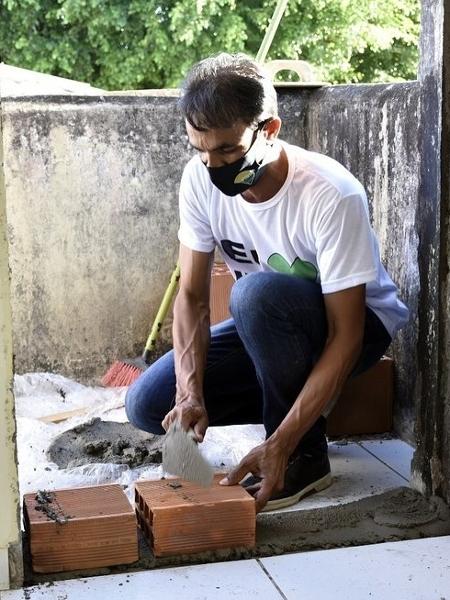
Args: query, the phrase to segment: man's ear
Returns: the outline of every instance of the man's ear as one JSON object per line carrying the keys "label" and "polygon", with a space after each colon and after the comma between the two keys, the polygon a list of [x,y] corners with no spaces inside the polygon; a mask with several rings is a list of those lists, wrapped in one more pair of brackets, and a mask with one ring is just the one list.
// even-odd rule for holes
{"label": "man's ear", "polygon": [[278,135],[281,128],[282,120],[278,117],[274,117],[264,126],[263,130],[266,134],[266,138],[269,140],[273,140],[276,139]]}

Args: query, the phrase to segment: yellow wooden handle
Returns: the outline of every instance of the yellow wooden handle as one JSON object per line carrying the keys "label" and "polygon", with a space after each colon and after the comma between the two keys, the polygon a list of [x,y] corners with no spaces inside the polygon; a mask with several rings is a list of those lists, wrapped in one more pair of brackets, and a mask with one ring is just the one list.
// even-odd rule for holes
{"label": "yellow wooden handle", "polygon": [[180,276],[180,267],[178,262],[171,276],[169,284],[166,290],[155,318],[152,327],[151,331],[146,343],[144,351],[144,361],[146,354],[155,348],[156,342],[166,315],[170,306],[176,290]]}

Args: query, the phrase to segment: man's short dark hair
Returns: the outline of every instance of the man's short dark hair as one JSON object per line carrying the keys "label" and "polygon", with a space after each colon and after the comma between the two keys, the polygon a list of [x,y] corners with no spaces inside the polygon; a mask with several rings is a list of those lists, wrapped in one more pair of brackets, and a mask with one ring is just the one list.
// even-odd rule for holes
{"label": "man's short dark hair", "polygon": [[189,72],[182,86],[181,97],[179,103],[182,113],[191,126],[200,131],[211,129],[232,127],[236,122],[241,121],[250,126],[272,117],[278,116],[276,92],[269,76],[258,63],[244,54],[233,54],[221,53],[196,63]]}

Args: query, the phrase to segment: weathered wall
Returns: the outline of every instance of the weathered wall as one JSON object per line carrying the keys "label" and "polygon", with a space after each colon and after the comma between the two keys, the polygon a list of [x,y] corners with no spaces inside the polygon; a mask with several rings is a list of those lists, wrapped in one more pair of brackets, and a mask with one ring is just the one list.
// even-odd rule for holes
{"label": "weathered wall", "polygon": [[423,0],[422,7],[421,59],[419,73],[422,95],[422,108],[420,118],[421,145],[420,194],[417,216],[420,229],[419,264],[421,284],[419,303],[419,322],[418,351],[421,358],[421,371],[422,391],[418,398],[416,427],[417,447],[413,463],[413,477],[416,487],[428,493],[434,493],[445,498],[450,502],[450,379],[448,366],[450,358],[450,321],[449,317],[450,299],[450,234],[449,223],[450,179],[449,170],[450,126],[450,0]]}
{"label": "weathered wall", "polygon": [[[17,370],[53,369],[80,376],[97,374],[117,356],[133,356],[141,349],[151,318],[157,308],[176,256],[177,188],[182,168],[190,154],[181,121],[176,113],[176,98],[104,98],[41,98],[5,101],[6,167],[10,232]],[[284,139],[330,154],[351,169],[368,188],[375,225],[380,235],[383,255],[415,316],[417,294],[416,245],[413,223],[417,191],[417,85],[413,83],[399,86],[340,86],[317,90],[281,90],[280,100]],[[410,435],[411,393],[414,371],[409,348],[397,351],[400,381],[399,409]],[[403,345],[415,346],[413,328],[402,334]]]}
{"label": "weathered wall", "polygon": [[437,489],[441,495],[445,497],[450,505],[450,349],[450,171],[449,167],[450,155],[450,2],[446,1],[445,6],[445,20],[443,20],[443,65],[441,89],[443,101],[442,105],[441,136],[442,142],[441,146],[442,156],[440,173],[441,181],[441,207],[440,216],[442,257],[440,271],[442,282],[442,286],[440,302],[440,315],[441,327],[440,331],[441,347],[441,357],[438,369],[441,375],[438,399],[439,411],[436,421],[440,441],[438,449],[438,457],[439,467],[433,488]]}
{"label": "weathered wall", "polygon": [[[157,308],[176,257],[177,189],[182,169],[190,154],[182,123],[176,112],[176,98],[105,98],[42,97],[4,102],[6,169],[10,232],[16,366],[19,371],[51,369],[84,378],[100,374],[114,358],[137,355],[142,347],[151,319]],[[393,350],[398,366],[398,402],[395,421],[405,437],[412,438],[416,365],[414,320],[417,313],[417,238],[414,226],[418,181],[417,121],[418,87],[416,83],[391,86],[341,86],[312,90],[281,90],[280,100],[284,139],[332,155],[353,171],[367,187],[376,229],[380,236],[383,256],[413,314],[412,324],[400,337]]]}
{"label": "weathered wall", "polygon": [[189,158],[180,118],[174,118],[174,100],[162,98],[66,98],[40,98],[4,102],[6,173],[11,258],[16,366],[18,372],[47,369],[81,377],[99,374],[113,359],[139,354],[176,259],[177,189],[182,166]]}
{"label": "weathered wall", "polygon": [[[306,135],[305,144],[309,149],[321,152],[333,157],[346,166],[364,185],[368,194],[373,225],[378,235],[383,262],[400,290],[400,295],[411,311],[411,323],[400,332],[389,352],[394,357],[396,366],[396,402],[394,418],[395,429],[406,439],[414,440],[415,407],[420,389],[417,378],[420,371],[417,353],[417,333],[418,299],[420,286],[418,264],[419,229],[416,217],[419,194],[421,156],[419,150],[420,85],[416,81],[404,84],[339,86],[323,88],[308,94],[307,103],[302,105]],[[295,115],[296,92],[285,93],[284,109]],[[288,130],[289,138],[293,133],[294,140],[302,141],[295,131]]]}

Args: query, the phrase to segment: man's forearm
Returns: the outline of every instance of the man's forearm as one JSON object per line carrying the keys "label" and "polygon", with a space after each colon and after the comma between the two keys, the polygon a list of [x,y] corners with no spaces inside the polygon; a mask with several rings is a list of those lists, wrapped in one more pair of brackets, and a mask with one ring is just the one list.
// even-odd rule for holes
{"label": "man's forearm", "polygon": [[311,427],[319,417],[327,405],[339,394],[361,352],[361,345],[360,341],[344,342],[336,338],[328,342],[319,360],[313,369],[304,386],[291,409],[272,437],[275,441],[283,446],[289,454],[293,452],[303,436]]}
{"label": "man's forearm", "polygon": [[202,302],[180,289],[174,305],[174,316],[173,333],[176,382],[176,403],[190,399],[203,403],[203,378],[210,337],[210,330],[209,307],[206,302]]}

